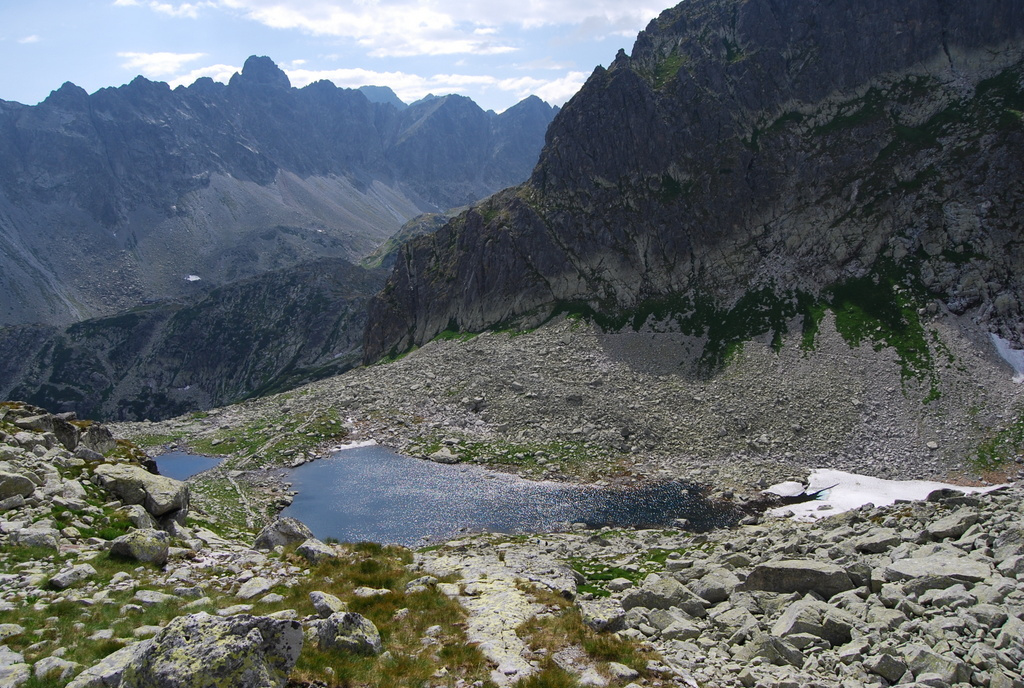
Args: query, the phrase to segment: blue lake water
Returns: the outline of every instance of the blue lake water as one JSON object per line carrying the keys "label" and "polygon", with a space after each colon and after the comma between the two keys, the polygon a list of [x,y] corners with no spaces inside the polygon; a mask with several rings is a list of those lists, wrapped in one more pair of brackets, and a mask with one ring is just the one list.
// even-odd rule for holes
{"label": "blue lake water", "polygon": [[160,475],[180,480],[184,480],[198,473],[214,467],[220,463],[221,459],[219,458],[196,455],[176,451],[158,455],[155,459]]}
{"label": "blue lake water", "polygon": [[647,527],[666,525],[676,518],[687,518],[697,530],[726,525],[736,520],[733,514],[716,510],[681,482],[664,482],[631,489],[615,489],[532,481],[468,465],[446,465],[405,457],[381,446],[347,449],[293,470],[289,478],[298,492],[292,505],[282,513],[305,522],[319,539],[332,537],[345,542],[370,541],[414,546],[454,538],[464,531],[487,531],[508,533],[553,531],[579,521],[590,526]]}

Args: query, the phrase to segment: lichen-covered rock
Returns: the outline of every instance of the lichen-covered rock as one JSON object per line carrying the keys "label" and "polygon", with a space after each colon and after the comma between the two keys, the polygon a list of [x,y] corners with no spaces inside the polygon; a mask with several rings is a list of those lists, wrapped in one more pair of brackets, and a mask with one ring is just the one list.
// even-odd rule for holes
{"label": "lichen-covered rock", "polygon": [[140,467],[120,464],[102,464],[95,469],[95,474],[99,479],[102,486],[128,504],[140,504],[152,515],[156,517],[187,510],[189,499],[189,489],[186,483],[163,476],[156,475]]}
{"label": "lichen-covered rock", "polygon": [[34,527],[20,530],[15,533],[13,537],[16,544],[28,547],[36,547],[57,550],[59,549],[59,532],[52,528],[46,528]]}
{"label": "lichen-covered rock", "polygon": [[121,685],[121,679],[126,666],[131,662],[148,651],[152,643],[152,638],[122,648],[108,655],[98,663],[87,669],[80,674],[68,684],[67,688],[114,688]]}
{"label": "lichen-covered rock", "polygon": [[153,529],[142,529],[132,531],[111,541],[110,555],[132,559],[161,566],[167,562],[169,551],[169,538],[166,532]]}
{"label": "lichen-covered rock", "polygon": [[304,542],[315,537],[313,533],[299,520],[289,517],[281,517],[264,527],[257,536],[254,542],[253,549],[270,550],[278,546],[284,546]]}
{"label": "lichen-covered rock", "polygon": [[373,623],[361,615],[353,612],[339,612],[317,622],[316,632],[319,645],[321,649],[328,650],[334,649],[361,655],[379,655],[383,651],[382,642],[377,628]]}
{"label": "lichen-covered rock", "polygon": [[78,663],[51,656],[42,659],[36,662],[33,667],[33,673],[36,679],[66,681],[80,666]]}
{"label": "lichen-covered rock", "polygon": [[28,664],[16,664],[0,667],[0,685],[4,688],[17,688],[27,683],[30,677],[30,669]]}
{"label": "lichen-covered rock", "polygon": [[245,615],[222,618],[200,613],[174,618],[152,641],[148,648],[128,662],[121,679],[120,688],[189,688],[223,686],[234,688],[282,688],[301,651],[303,639],[302,627],[298,622]]}

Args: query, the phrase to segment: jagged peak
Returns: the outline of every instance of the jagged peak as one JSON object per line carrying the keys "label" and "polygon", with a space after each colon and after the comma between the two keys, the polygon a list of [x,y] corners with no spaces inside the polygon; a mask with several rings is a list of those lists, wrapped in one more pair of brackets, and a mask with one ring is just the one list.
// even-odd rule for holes
{"label": "jagged peak", "polygon": [[46,105],[70,107],[85,104],[88,99],[88,94],[84,89],[69,81],[67,81],[59,88],[51,92],[50,95],[41,103]]}
{"label": "jagged peak", "polygon": [[284,71],[270,58],[266,56],[258,56],[252,55],[245,61],[242,71],[233,75],[229,82],[229,86],[250,85],[260,85],[286,89],[291,87],[290,81]]}

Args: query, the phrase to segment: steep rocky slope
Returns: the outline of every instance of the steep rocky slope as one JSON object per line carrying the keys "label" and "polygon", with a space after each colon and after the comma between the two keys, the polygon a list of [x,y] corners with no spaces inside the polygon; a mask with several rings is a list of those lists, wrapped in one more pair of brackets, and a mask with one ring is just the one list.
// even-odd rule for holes
{"label": "steep rocky slope", "polygon": [[500,114],[485,112],[468,99],[450,95],[400,109],[389,103],[371,103],[363,93],[321,81],[301,89],[291,88],[287,76],[269,59],[252,57],[226,86],[207,79],[176,89],[140,77],[127,85],[90,94],[68,82],[36,107],[0,101],[0,323],[66,323],[139,305],[146,299],[187,296],[198,290],[319,257],[362,258],[416,214],[466,204],[529,177],[554,110],[534,97]]}
{"label": "steep rocky slope", "polygon": [[1007,0],[961,3],[934,1],[693,0],[666,11],[640,34],[630,55],[621,52],[607,70],[599,67],[549,127],[544,152],[529,182],[483,202],[432,235],[406,245],[384,291],[373,301],[366,339],[366,361],[423,344],[444,330],[478,331],[505,322],[536,324],[561,308],[596,314],[613,328],[669,320],[678,332],[708,338],[695,357],[717,366],[732,343],[801,326],[811,332],[824,310],[857,310],[871,321],[861,331],[839,318],[852,341],[874,332],[889,345],[919,327],[918,310],[968,314],[1019,346],[1024,343],[1021,303],[1020,161],[1023,153],[1024,6]]}
{"label": "steep rocky slope", "polygon": [[74,411],[86,417],[112,419],[160,418],[237,401],[255,394],[271,392],[344,371],[360,360],[366,301],[382,285],[384,273],[359,268],[340,258],[327,258],[272,272],[215,289],[185,302],[160,302],[108,317],[88,320],[63,328],[28,326],[0,328],[0,387],[6,394],[63,411]]}

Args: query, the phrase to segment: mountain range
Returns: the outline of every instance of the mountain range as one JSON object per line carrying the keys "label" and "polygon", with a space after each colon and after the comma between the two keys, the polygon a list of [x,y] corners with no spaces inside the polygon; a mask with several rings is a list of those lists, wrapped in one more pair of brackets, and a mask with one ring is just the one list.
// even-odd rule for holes
{"label": "mountain range", "polygon": [[91,95],[67,82],[37,106],[0,102],[0,324],[64,324],[111,314],[158,299],[191,297],[201,291],[311,259],[338,257],[355,261],[370,253],[414,216],[466,204],[528,178],[555,110],[534,96],[499,114],[484,111],[467,98],[454,95],[424,99],[408,107],[382,90],[345,90],[323,80],[297,90],[269,57],[253,57],[224,85],[203,77],[188,87],[175,88],[140,77],[123,87],[102,89]]}

